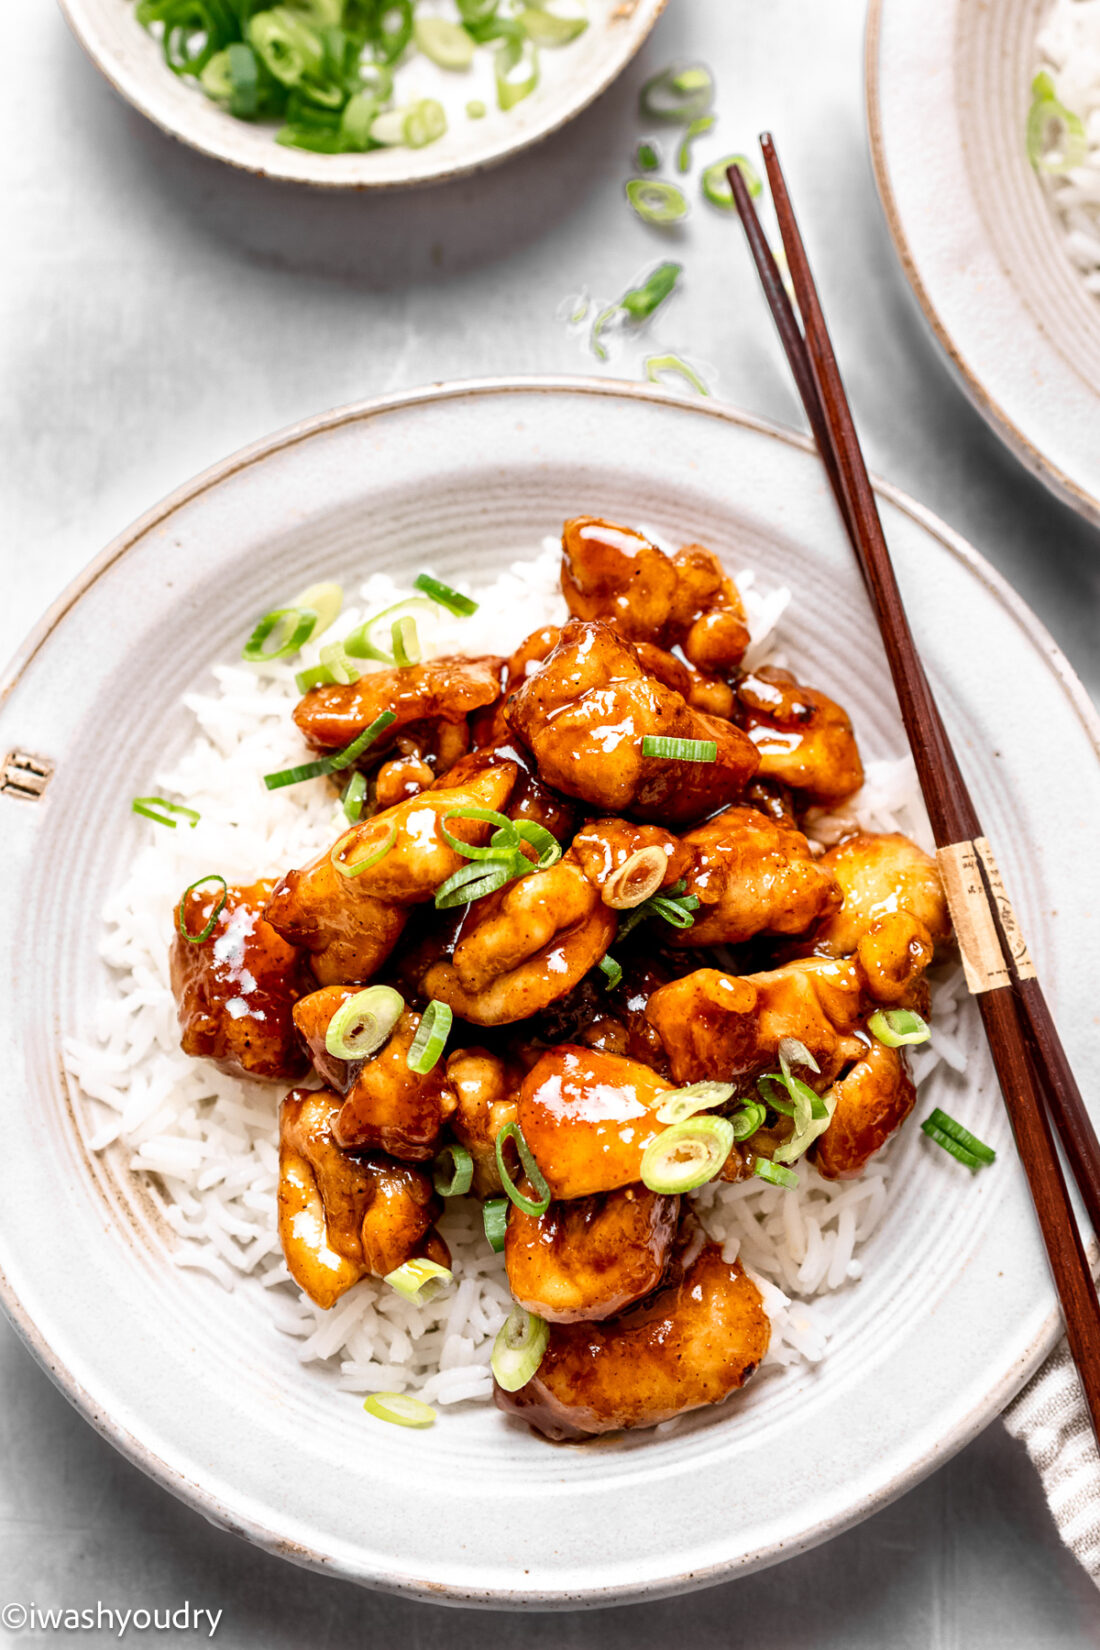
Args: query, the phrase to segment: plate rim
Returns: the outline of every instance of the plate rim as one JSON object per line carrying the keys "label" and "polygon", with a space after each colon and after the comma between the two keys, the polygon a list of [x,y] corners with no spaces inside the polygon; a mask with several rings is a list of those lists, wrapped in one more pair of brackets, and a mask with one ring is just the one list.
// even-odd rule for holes
{"label": "plate rim", "polygon": [[1026,436],[968,364],[961,349],[943,319],[918,268],[917,261],[903,223],[888,164],[882,115],[880,46],[885,0],[869,0],[864,39],[864,105],[872,170],[878,196],[896,256],[926,322],[943,351],[963,392],[1017,460],[1064,502],[1095,524],[1100,525],[1100,497],[1078,482]]}
{"label": "plate rim", "polygon": [[[38,653],[87,591],[154,527],[234,475],[325,432],[421,405],[507,394],[581,395],[648,403],[713,418],[812,455],[815,443],[805,434],[720,401],[687,401],[651,385],[575,376],[522,375],[446,381],[366,399],[300,420],[241,448],[190,478],[132,521],[79,572],[44,613],[0,673],[0,707]],[[98,1404],[58,1356],[0,1268],[0,1304],[23,1341],[55,1385],[102,1437],[157,1483],[212,1522],[275,1555],[320,1573],[333,1574],[327,1554],[290,1541],[263,1519],[232,1510],[206,1488],[176,1469]],[[717,1584],[784,1556],[772,1544],[645,1587],[624,1583],[579,1597],[549,1590],[462,1589],[405,1574],[345,1578],[377,1590],[434,1602],[505,1610],[595,1608]],[[1054,1305],[1025,1351],[971,1411],[886,1486],[863,1495],[838,1518],[829,1514],[802,1534],[791,1556],[839,1534],[900,1496],[964,1446],[1001,1411],[1049,1353],[1061,1333],[1060,1313]],[[1099,757],[1100,717],[1072,666],[1046,628],[1003,576],[964,538],[902,490],[873,475],[874,491],[940,541],[1005,607],[1046,659]]]}
{"label": "plate rim", "polygon": [[617,80],[645,44],[670,0],[635,0],[635,5],[648,5],[653,9],[622,57],[577,101],[567,103],[560,113],[549,112],[547,117],[518,139],[471,161],[451,163],[444,169],[413,176],[378,179],[345,179],[326,174],[322,167],[308,173],[295,172],[280,165],[280,150],[271,137],[272,161],[270,165],[250,161],[170,122],[157,108],[155,100],[128,90],[115,60],[106,58],[93,44],[83,0],[58,0],[59,7],[71,34],[86,56],[117,96],[168,137],[207,158],[229,166],[236,171],[265,181],[294,185],[327,193],[362,193],[426,187],[476,175],[501,164],[556,134],[593,104]]}

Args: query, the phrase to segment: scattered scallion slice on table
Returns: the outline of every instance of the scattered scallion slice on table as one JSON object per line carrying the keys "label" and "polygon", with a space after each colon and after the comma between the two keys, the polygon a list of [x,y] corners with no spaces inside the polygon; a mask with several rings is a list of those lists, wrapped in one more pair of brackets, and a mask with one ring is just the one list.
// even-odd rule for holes
{"label": "scattered scallion slice on table", "polygon": [[[210,873],[198,879],[186,888],[180,900],[177,913],[177,926],[180,936],[187,942],[193,944],[202,944],[211,936],[228,899],[228,884],[225,878],[217,873]],[[187,895],[208,883],[220,884],[221,892],[210,917],[200,932],[196,934],[191,933],[184,924],[183,908]]]}
{"label": "scattered scallion slice on table", "polygon": [[436,1411],[429,1405],[404,1392],[372,1393],[364,1400],[363,1409],[377,1419],[407,1428],[424,1429],[433,1425],[436,1419]]}
{"label": "scattered scallion slice on table", "polygon": [[678,66],[674,65],[654,76],[643,85],[640,96],[640,110],[645,118],[669,123],[686,125],[707,114],[713,101],[714,83],[710,71],[701,65]]}
{"label": "scattered scallion slice on table", "polygon": [[[192,830],[199,822],[201,815],[198,811],[182,805],[173,803],[159,796],[133,797],[131,805],[132,811],[156,823],[175,829],[180,819],[184,819]],[[175,814],[178,818],[169,817]]]}
{"label": "scattered scallion slice on table", "polygon": [[453,1019],[453,1011],[446,1003],[433,999],[426,1008],[406,1057],[406,1068],[422,1076],[432,1071],[439,1060],[450,1032]]}
{"label": "scattered scallion slice on table", "polygon": [[723,1166],[734,1144],[734,1130],[726,1118],[709,1116],[693,1116],[668,1127],[646,1147],[641,1164],[641,1180],[651,1191],[666,1195],[676,1195],[693,1190],[714,1178]]}
{"label": "scattered scallion slice on table", "polygon": [[921,1124],[922,1132],[972,1171],[993,1163],[996,1157],[995,1150],[976,1137],[960,1123],[939,1108],[935,1108],[927,1119]]}
{"label": "scattered scallion slice on table", "polygon": [[679,222],[687,216],[689,209],[687,199],[677,185],[648,177],[628,180],[625,186],[626,197],[633,210],[646,223],[658,226],[668,226]]}
{"label": "scattered scallion slice on table", "polygon": [[[507,1198],[528,1215],[536,1217],[546,1212],[551,1200],[550,1189],[518,1124],[514,1121],[507,1121],[496,1135],[495,1150],[498,1170]],[[513,1180],[505,1158],[505,1148],[509,1139],[514,1140],[524,1173],[538,1199],[528,1198],[518,1187]]]}
{"label": "scattered scallion slice on table", "polygon": [[497,1384],[505,1391],[515,1391],[526,1385],[536,1372],[545,1354],[549,1341],[549,1327],[545,1320],[517,1306],[505,1322],[495,1340],[490,1361]]}
{"label": "scattered scallion slice on table", "polygon": [[429,1259],[412,1259],[384,1276],[384,1282],[405,1299],[417,1306],[426,1305],[439,1296],[453,1281],[453,1273],[447,1268]]}
{"label": "scattered scallion slice on table", "polygon": [[345,1001],[332,1017],[326,1030],[325,1049],[335,1058],[351,1061],[367,1059],[386,1043],[406,1006],[401,994],[390,986],[375,985],[366,988]]}
{"label": "scattered scallion slice on table", "polygon": [[930,1040],[931,1032],[923,1018],[916,1011],[901,1009],[877,1010],[867,1021],[868,1029],[876,1039],[887,1047],[896,1048],[901,1046],[922,1044]]}
{"label": "scattered scallion slice on table", "polygon": [[660,150],[656,144],[648,141],[643,141],[637,145],[634,156],[636,169],[643,172],[651,172],[659,169],[661,162]]}
{"label": "scattered scallion slice on table", "polygon": [[746,156],[739,154],[731,154],[707,166],[702,175],[701,186],[704,197],[713,205],[721,210],[733,212],[736,207],[727,174],[729,168],[735,164],[739,167],[751,197],[755,198],[761,195],[763,187],[760,177]]}
{"label": "scattered scallion slice on table", "polygon": [[716,117],[712,115],[705,115],[691,121],[682,137],[677,156],[677,170],[684,175],[690,170],[692,145],[697,138],[703,135],[714,126]]}
{"label": "scattered scallion slice on table", "polygon": [[701,396],[709,396],[710,392],[698,374],[681,358],[673,354],[649,356],[644,363],[646,378],[653,383],[661,383],[666,373],[679,377],[689,384]]}
{"label": "scattered scallion slice on table", "polygon": [[627,291],[615,304],[610,305],[601,312],[594,323],[591,335],[591,347],[599,359],[607,360],[607,351],[601,341],[601,333],[612,319],[622,313],[631,321],[640,322],[651,317],[675,290],[683,266],[674,262],[663,262],[656,267],[640,285]]}

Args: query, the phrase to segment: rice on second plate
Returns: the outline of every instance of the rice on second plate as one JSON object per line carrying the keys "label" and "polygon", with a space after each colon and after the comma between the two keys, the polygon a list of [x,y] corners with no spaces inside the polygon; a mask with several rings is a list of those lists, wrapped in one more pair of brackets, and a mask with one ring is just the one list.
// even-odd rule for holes
{"label": "rice on second plate", "polygon": [[[195,829],[147,826],[125,882],[106,903],[103,953],[115,985],[82,1035],[65,1039],[65,1062],[88,1105],[88,1133],[92,1150],[125,1150],[132,1170],[147,1177],[178,1240],[174,1263],[207,1274],[224,1288],[260,1291],[275,1328],[294,1338],[302,1361],[322,1361],[349,1392],[408,1390],[438,1405],[490,1398],[492,1343],[512,1304],[502,1254],[492,1253],[484,1238],[479,1204],[468,1198],[450,1199],[438,1227],[453,1253],[454,1288],[427,1305],[413,1306],[376,1279],[363,1279],[326,1312],[303,1297],[282,1263],[276,1221],[278,1085],[237,1079],[182,1053],[168,970],[173,909],[180,889],[217,865],[229,881],[279,874],[325,848],[345,825],[338,803],[322,781],[266,793],[261,775],[301,760],[301,743],[290,714],[297,698],[291,665],[215,666],[213,692],[185,696],[199,732],[174,767],[155,775],[155,787],[201,812]],[[735,1185],[711,1183],[692,1196],[695,1208],[728,1260],[737,1256],[761,1289],[773,1331],[764,1369],[817,1361],[826,1349],[827,1331],[811,1300],[851,1284],[862,1273],[858,1253],[887,1208],[889,1149],[856,1181],[828,1182],[802,1162],[795,1192],[755,1179]],[[425,653],[493,653],[566,616],[559,583],[560,544],[548,539],[541,554],[519,562],[477,594],[479,611],[467,619],[436,611],[418,624]],[[845,812],[867,830],[904,832],[927,844],[929,833],[910,761],[869,762],[866,783]],[[960,1068],[953,1030],[965,993],[956,970],[933,983],[933,1042],[910,1056],[914,1081],[925,1079],[941,1058]],[[746,663],[779,662],[772,638],[791,593],[759,588],[751,571],[736,574],[753,639]],[[374,575],[325,639],[345,634],[364,618],[409,594],[384,575]],[[316,663],[318,643],[304,649],[304,664]]]}
{"label": "rice on second plate", "polygon": [[1100,298],[1100,0],[1055,0],[1037,36],[1038,70],[1047,72],[1054,82],[1058,100],[1080,120],[1083,128],[1083,152],[1078,163],[1064,170],[1048,171],[1040,164],[1037,168],[1062,230],[1065,247],[1089,291]]}

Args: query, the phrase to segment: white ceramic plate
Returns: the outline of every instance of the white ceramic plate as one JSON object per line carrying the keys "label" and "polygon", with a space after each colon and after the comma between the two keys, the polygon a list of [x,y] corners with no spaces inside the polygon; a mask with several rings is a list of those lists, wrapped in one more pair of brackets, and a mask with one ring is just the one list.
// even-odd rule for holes
{"label": "white ceramic plate", "polygon": [[[135,21],[135,0],[59,0],[71,28],[97,67],[124,98],[163,130],[205,154],[260,176],[335,189],[390,188],[453,178],[489,167],[549,135],[581,112],[620,74],[652,29],[667,0],[589,0],[590,28],[570,47],[541,52],[541,80],[534,93],[506,113],[496,109],[488,53],[477,53],[487,75],[474,84],[469,74],[448,74],[421,58],[416,65],[416,96],[438,96],[448,109],[449,131],[439,140],[417,151],[403,146],[363,154],[321,155],[281,146],[274,141],[275,124],[249,123],[224,113],[188,79],[178,77],[165,65],[159,42]],[[464,113],[467,100],[481,97],[488,105],[487,117],[472,122]]]}
{"label": "white ceramic plate", "polygon": [[[228,460],[153,510],[104,553],[48,616],[17,661],[0,714],[0,746],[50,758],[56,769],[41,802],[0,797],[6,863],[0,907],[2,1114],[5,1168],[0,1244],[3,1301],[39,1357],[93,1423],[138,1464],[210,1517],[287,1557],[355,1580],[428,1598],[510,1605],[595,1603],[686,1589],[795,1553],[861,1518],[957,1450],[1005,1403],[1053,1342],[1057,1321],[1045,1261],[986,1057],[971,1026],[972,1079],[935,1078],[921,1104],[943,1103],[999,1149],[997,1166],[972,1179],[910,1127],[896,1144],[895,1205],[863,1253],[865,1278],[832,1299],[833,1349],[819,1369],[759,1380],[725,1408],[696,1415],[674,1433],[554,1449],[486,1409],[446,1414],[425,1434],[374,1426],[275,1330],[246,1288],[229,1298],[209,1279],[174,1268],[156,1203],[118,1159],[89,1157],[80,1108],[60,1073],[59,1035],[85,1025],[105,977],[96,956],[101,906],[145,829],[128,811],[161,758],[191,736],[178,698],[235,649],[271,599],[324,575],[352,582],[373,567],[400,573],[426,560],[442,575],[489,575],[578,510],[598,512],[713,545],[729,562],[796,591],[782,641],[811,677],[850,707],[865,755],[904,749],[883,658],[818,461],[799,438],[718,406],[609,382],[537,382],[439,388],[322,416]],[[1079,1070],[1096,1070],[1095,981],[1081,962],[1097,893],[1094,829],[1100,798],[1093,728],[1081,689],[1047,635],[991,569],[936,520],[889,488],[879,488],[885,521],[924,656]]]}
{"label": "white ceramic plate", "polygon": [[1035,61],[1034,39],[1048,0],[1000,0],[979,5],[970,0],[870,0],[866,61],[868,115],[875,174],[894,243],[916,297],[972,400],[1019,459],[1052,489],[1093,521],[1100,522],[1100,302],[1087,292],[1061,243],[1053,212],[1027,159],[1024,135]]}

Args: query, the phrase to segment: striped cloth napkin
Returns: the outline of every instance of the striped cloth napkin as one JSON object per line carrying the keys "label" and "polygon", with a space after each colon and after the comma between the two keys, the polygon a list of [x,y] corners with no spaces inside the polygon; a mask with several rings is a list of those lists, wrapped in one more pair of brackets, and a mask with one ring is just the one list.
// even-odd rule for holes
{"label": "striped cloth napkin", "polygon": [[1038,1473],[1061,1538],[1100,1587],[1100,1460],[1076,1370],[1064,1339],[1004,1413],[1003,1420],[1009,1434],[1023,1442]]}

